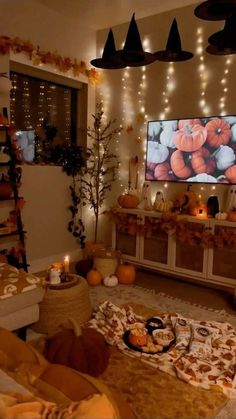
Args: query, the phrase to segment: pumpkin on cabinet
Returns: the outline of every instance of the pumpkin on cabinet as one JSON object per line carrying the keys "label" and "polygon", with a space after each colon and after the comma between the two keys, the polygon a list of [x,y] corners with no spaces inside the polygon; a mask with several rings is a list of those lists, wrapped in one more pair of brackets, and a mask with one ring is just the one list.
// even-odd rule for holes
{"label": "pumpkin on cabinet", "polygon": [[214,118],[208,122],[207,123],[205,127],[207,131],[207,142],[210,147],[218,147],[221,145],[225,145],[229,142],[231,137],[231,133],[230,126],[228,122],[222,119],[218,118]]}
{"label": "pumpkin on cabinet", "polygon": [[121,285],[122,284],[128,285],[133,283],[135,281],[136,275],[136,271],[134,265],[131,264],[127,262],[125,262],[117,266],[115,273],[116,277],[117,275],[118,281]]}
{"label": "pumpkin on cabinet", "polygon": [[185,152],[193,152],[201,148],[202,146],[205,142],[207,138],[207,132],[206,128],[199,124],[197,124],[192,126],[188,125],[185,125],[184,128],[180,129],[179,130],[175,132],[174,139],[175,144],[177,149],[178,149]]}
{"label": "pumpkin on cabinet", "polygon": [[232,222],[236,222],[236,208],[233,208],[232,210],[228,212],[227,220]]}
{"label": "pumpkin on cabinet", "polygon": [[187,190],[181,191],[177,196],[175,202],[175,207],[180,209],[182,213],[193,215],[194,215],[194,208],[199,207],[200,203],[200,198],[199,200],[198,194],[193,191],[188,186]]}
{"label": "pumpkin on cabinet", "polygon": [[131,208],[136,208],[140,202],[140,200],[137,195],[129,193],[125,193],[127,194],[123,194],[118,197],[118,203],[122,208],[133,209]]}
{"label": "pumpkin on cabinet", "polygon": [[223,221],[227,219],[228,215],[228,213],[226,212],[218,212],[215,216],[215,217],[217,220],[221,220]]}
{"label": "pumpkin on cabinet", "polygon": [[87,274],[86,278],[89,285],[94,286],[101,285],[102,281],[102,275],[96,268],[92,268]]}
{"label": "pumpkin on cabinet", "polygon": [[170,212],[173,206],[173,202],[169,200],[165,200],[159,201],[159,200],[154,202],[154,209],[159,212]]}

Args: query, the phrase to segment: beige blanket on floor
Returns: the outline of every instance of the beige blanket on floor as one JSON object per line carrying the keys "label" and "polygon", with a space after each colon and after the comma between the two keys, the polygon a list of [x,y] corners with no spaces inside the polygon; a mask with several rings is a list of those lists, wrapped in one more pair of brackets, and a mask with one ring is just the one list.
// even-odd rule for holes
{"label": "beige blanket on floor", "polygon": [[[112,347],[109,365],[105,372],[100,377],[105,384],[109,386],[111,390],[121,393],[126,400],[132,407],[139,418],[144,419],[190,419],[213,418],[225,404],[229,400],[219,387],[209,390],[190,385],[177,378],[156,369],[142,362],[138,359],[129,357],[119,351],[116,347]],[[153,310],[143,306],[130,303],[135,313],[145,316],[147,318],[157,313]]]}

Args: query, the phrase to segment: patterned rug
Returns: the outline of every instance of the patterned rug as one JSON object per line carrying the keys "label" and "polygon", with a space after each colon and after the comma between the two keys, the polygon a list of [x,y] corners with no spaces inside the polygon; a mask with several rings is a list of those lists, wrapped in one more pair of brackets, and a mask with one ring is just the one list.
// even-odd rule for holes
{"label": "patterned rug", "polygon": [[[128,357],[119,352],[116,348],[112,348],[109,366],[100,378],[114,391],[121,393],[128,403],[130,403],[138,418],[143,419],[198,419],[202,418],[231,419],[236,419],[236,400],[232,399],[228,401],[221,391],[214,391],[197,388],[165,373],[155,370],[137,359]],[[236,316],[231,315],[223,310],[216,310],[186,302],[155,291],[135,286],[118,285],[117,287],[111,288],[101,286],[90,289],[91,300],[94,307],[107,299],[117,305],[131,304],[138,314],[149,316],[156,312],[176,312],[186,317],[198,320],[210,320],[231,323],[236,329]]]}

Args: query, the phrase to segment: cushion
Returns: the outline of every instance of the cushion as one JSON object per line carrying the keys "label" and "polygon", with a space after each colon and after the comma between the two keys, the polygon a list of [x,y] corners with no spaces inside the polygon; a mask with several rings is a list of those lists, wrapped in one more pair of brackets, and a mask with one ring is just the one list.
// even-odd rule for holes
{"label": "cushion", "polygon": [[42,280],[36,276],[25,272],[5,263],[0,263],[0,300],[2,300],[27,291],[32,290],[38,287],[42,287]]}

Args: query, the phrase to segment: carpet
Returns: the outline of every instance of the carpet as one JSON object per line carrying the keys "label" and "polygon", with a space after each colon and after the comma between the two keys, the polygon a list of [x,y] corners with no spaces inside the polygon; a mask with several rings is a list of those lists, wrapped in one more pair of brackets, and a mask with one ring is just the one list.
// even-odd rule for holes
{"label": "carpet", "polygon": [[[195,387],[148,366],[137,359],[126,356],[113,347],[111,351],[111,356],[108,368],[100,378],[114,391],[121,393],[126,400],[132,407],[139,419],[198,419],[202,418],[229,419],[236,419],[236,399],[229,400],[219,391],[206,390]],[[189,303],[180,299],[176,299],[162,293],[156,293],[155,291],[135,286],[118,285],[117,287],[109,288],[102,286],[89,289],[93,307],[108,299],[116,305],[131,304],[137,313],[148,317],[155,312],[177,312],[184,316],[199,320],[211,320],[231,323],[236,329],[236,316],[231,315],[223,310],[216,310]]]}

